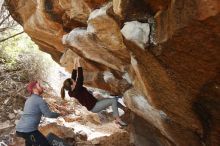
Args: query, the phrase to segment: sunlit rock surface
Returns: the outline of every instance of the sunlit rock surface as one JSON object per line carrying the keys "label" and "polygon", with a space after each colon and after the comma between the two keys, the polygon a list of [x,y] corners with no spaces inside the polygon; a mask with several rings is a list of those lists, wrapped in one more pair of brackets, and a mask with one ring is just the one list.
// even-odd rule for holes
{"label": "sunlit rock surface", "polygon": [[[85,69],[85,78],[89,79],[84,84],[106,90],[113,94],[119,94],[124,95],[125,103],[132,110],[131,125],[130,142],[137,145],[168,146],[173,145],[186,146],[191,145],[196,146],[207,145],[220,146],[219,134],[219,124],[220,85],[219,81],[220,55],[220,13],[220,0],[208,0],[204,1],[192,0],[114,0],[110,2],[106,0],[96,0],[92,1],[84,0],[77,1],[73,0],[66,1],[62,0],[56,1],[46,1],[18,0],[16,1],[8,1],[9,9],[13,16],[19,23],[23,25],[24,29],[37,44],[46,52],[50,53],[57,62],[64,66],[70,71],[75,57],[79,56],[83,58],[81,62]],[[134,25],[134,33],[126,31],[121,31],[126,23],[136,21],[137,23],[149,25],[149,34],[140,29],[138,25]],[[148,41],[141,36],[147,34]]]}
{"label": "sunlit rock surface", "polygon": [[141,23],[137,21],[133,21],[131,22],[126,22],[124,26],[121,30],[121,31],[123,35],[126,39],[131,41],[133,42],[140,47],[140,48],[145,49],[147,43],[148,45],[149,41],[149,37],[150,31],[149,24],[147,23]]}
{"label": "sunlit rock surface", "polygon": [[63,37],[63,43],[72,47],[82,56],[87,59],[92,60],[96,62],[106,66],[112,69],[122,71],[124,70],[125,66],[129,64],[129,54],[123,42],[122,34],[120,33],[120,29],[115,20],[106,14],[107,9],[112,6],[109,3],[108,5],[92,12],[90,16],[88,21],[88,25],[87,29],[85,28],[78,28],[74,29],[68,34]]}
{"label": "sunlit rock surface", "polygon": [[[119,129],[115,123],[110,121],[113,121],[112,113],[107,113],[107,111],[98,114],[92,113],[88,111],[83,107],[77,103],[72,100],[67,101],[69,102],[63,102],[58,99],[54,102],[53,100],[46,99],[48,103],[53,111],[60,110],[64,111],[69,114],[63,117],[60,117],[57,119],[44,118],[40,126],[40,130],[44,135],[48,135],[49,133],[53,133],[62,138],[68,142],[72,144],[79,145],[88,145],[93,146],[99,144],[108,146],[116,144],[116,145],[120,145],[124,142],[125,145],[130,145],[128,140],[129,136],[127,132],[123,129]],[[118,137],[125,140],[119,141],[112,141],[112,136],[115,140]]]}
{"label": "sunlit rock surface", "polygon": [[[48,134],[52,133],[61,138],[67,143],[72,146],[89,146],[102,145],[106,146],[119,145],[123,145],[130,146],[129,141],[129,133],[123,129],[118,128],[118,127],[113,121],[112,123],[113,117],[111,111],[104,111],[98,114],[92,113],[86,110],[86,108],[80,105],[72,99],[68,100],[68,102],[64,102],[58,98],[52,98],[48,96],[49,97],[45,98],[45,99],[52,111],[62,111],[66,113],[66,115],[62,117],[59,117],[56,119],[47,118],[43,117],[40,124],[39,129],[43,135],[47,136]],[[24,140],[13,135],[9,138],[14,140],[10,141],[10,146],[24,146]],[[118,139],[122,139],[119,142]]]}

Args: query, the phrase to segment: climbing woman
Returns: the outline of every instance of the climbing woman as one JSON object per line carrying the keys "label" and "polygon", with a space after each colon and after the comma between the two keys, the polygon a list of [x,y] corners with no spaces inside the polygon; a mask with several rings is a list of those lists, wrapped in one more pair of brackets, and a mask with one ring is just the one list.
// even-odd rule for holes
{"label": "climbing woman", "polygon": [[83,70],[80,64],[80,58],[77,58],[75,61],[74,67],[76,68],[77,65],[77,70],[75,69],[73,69],[71,78],[66,79],[63,84],[63,86],[61,89],[61,96],[63,100],[65,97],[65,90],[67,90],[70,97],[73,97],[77,99],[81,105],[86,107],[87,109],[88,110],[92,112],[97,113],[105,109],[110,106],[112,106],[113,111],[113,115],[115,119],[116,124],[118,124],[123,127],[123,126],[127,126],[127,124],[121,120],[119,116],[118,107],[122,109],[125,107],[117,101],[117,98],[104,98],[100,100],[97,100],[83,85],[83,79],[84,81],[83,74]]}

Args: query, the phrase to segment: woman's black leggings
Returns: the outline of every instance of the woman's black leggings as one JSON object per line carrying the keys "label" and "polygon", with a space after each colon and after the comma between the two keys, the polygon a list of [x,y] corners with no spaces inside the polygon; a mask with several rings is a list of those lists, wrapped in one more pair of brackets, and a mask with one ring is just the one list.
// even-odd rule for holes
{"label": "woman's black leggings", "polygon": [[35,131],[26,133],[22,132],[20,132],[16,131],[17,136],[21,137],[25,139],[25,145],[28,146],[50,146],[50,145],[45,136],[37,130]]}

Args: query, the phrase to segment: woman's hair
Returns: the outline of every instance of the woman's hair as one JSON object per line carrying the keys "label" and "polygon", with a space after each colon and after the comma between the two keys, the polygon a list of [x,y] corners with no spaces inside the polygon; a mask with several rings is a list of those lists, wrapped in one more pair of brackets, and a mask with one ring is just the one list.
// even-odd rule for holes
{"label": "woman's hair", "polygon": [[70,78],[66,79],[63,83],[63,85],[61,89],[61,98],[64,99],[65,97],[65,90],[71,91],[69,90],[71,90],[71,86],[73,83],[71,79],[72,78]]}

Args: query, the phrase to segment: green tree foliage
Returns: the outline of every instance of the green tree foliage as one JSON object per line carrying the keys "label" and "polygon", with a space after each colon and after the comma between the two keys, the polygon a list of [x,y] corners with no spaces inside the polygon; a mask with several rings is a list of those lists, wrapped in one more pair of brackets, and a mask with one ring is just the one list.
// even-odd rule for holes
{"label": "green tree foliage", "polygon": [[0,43],[0,54],[1,59],[5,60],[5,63],[8,65],[13,65],[15,64],[17,59],[18,59],[19,54],[24,54],[30,52],[36,52],[38,51],[38,47],[34,44],[26,34],[22,34],[22,35],[17,36],[13,38],[9,39],[6,41]]}

